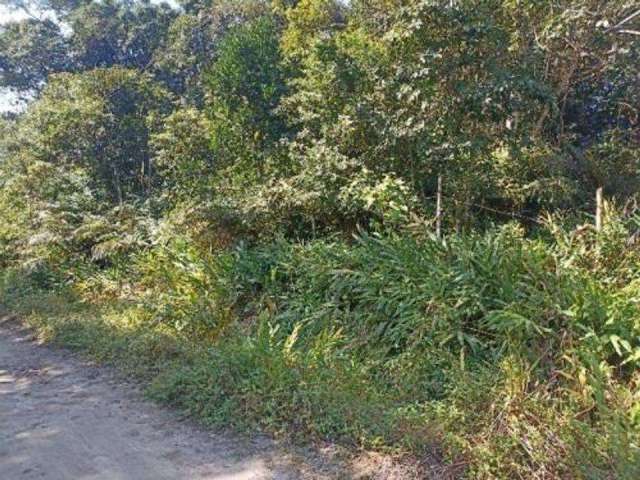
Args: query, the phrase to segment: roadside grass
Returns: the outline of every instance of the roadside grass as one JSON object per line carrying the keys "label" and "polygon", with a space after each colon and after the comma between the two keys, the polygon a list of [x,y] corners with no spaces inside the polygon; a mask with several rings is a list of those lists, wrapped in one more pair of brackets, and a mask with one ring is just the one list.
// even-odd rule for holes
{"label": "roadside grass", "polygon": [[101,296],[95,291],[118,292],[108,279],[127,276],[103,274],[54,286],[21,269],[5,269],[0,287],[3,304],[34,327],[44,340],[75,349],[147,382],[150,397],[176,406],[207,424],[264,431],[303,442],[329,440],[353,447],[409,454],[456,476],[471,478],[535,478],[640,479],[639,309],[637,259],[617,248],[602,250],[589,238],[578,257],[576,247],[559,240],[530,240],[508,227],[498,232],[455,239],[445,244],[406,237],[360,237],[354,242],[324,240],[302,244],[280,243],[242,248],[213,256],[201,255],[184,242],[143,254],[127,268],[136,287],[128,297]]}
{"label": "roadside grass", "polygon": [[120,305],[98,306],[80,302],[67,293],[33,291],[20,298],[4,296],[4,306],[34,330],[40,340],[75,351],[81,352],[97,362],[114,365],[125,374],[133,376],[148,382],[166,368],[170,368],[171,362],[178,358],[185,360],[190,352],[173,334],[138,324],[133,322],[130,307]]}

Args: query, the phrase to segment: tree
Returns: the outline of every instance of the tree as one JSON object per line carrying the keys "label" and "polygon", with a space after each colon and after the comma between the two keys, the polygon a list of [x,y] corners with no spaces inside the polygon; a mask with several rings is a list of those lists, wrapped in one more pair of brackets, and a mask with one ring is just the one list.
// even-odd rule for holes
{"label": "tree", "polygon": [[203,199],[212,196],[212,180],[216,171],[215,159],[211,150],[210,141],[211,126],[205,115],[197,109],[188,107],[178,109],[164,119],[160,128],[151,137],[151,142],[153,154],[153,162],[161,176],[163,181],[163,192],[173,200]]}
{"label": "tree", "polygon": [[65,19],[71,29],[70,44],[72,55],[81,70],[97,67],[107,67],[117,65],[133,68],[145,69],[150,65],[154,52],[163,42],[168,29],[176,14],[167,4],[153,5],[149,1],[123,2],[116,0],[109,0],[101,2],[91,2],[74,9]]}
{"label": "tree", "polygon": [[185,97],[189,102],[202,107],[204,91],[202,74],[215,60],[224,37],[231,29],[269,13],[268,1],[260,0],[226,0],[212,5],[208,2],[192,3],[183,2],[186,12],[178,16],[171,24],[162,46],[155,51],[153,71],[171,90]]}
{"label": "tree", "polygon": [[284,119],[277,111],[280,101],[287,89],[286,81],[287,73],[282,61],[279,45],[277,27],[273,18],[263,16],[245,25],[234,28],[224,39],[219,48],[218,56],[206,75],[207,90],[210,106],[208,110],[213,129],[212,138],[212,146],[220,162],[228,164],[250,160],[260,168],[260,159],[268,156],[270,150],[287,131]]}
{"label": "tree", "polygon": [[78,169],[85,171],[91,180],[91,186],[103,201],[121,203],[128,198],[148,195],[154,181],[154,173],[150,160],[148,141],[150,133],[148,122],[150,115],[167,111],[170,105],[168,93],[140,73],[119,67],[107,69],[98,69],[81,74],[59,74],[53,77],[38,100],[32,104],[18,122],[19,141],[16,147],[15,157],[27,168],[38,163],[54,165],[61,168]]}
{"label": "tree", "polygon": [[69,43],[62,33],[59,25],[50,20],[39,21],[30,19],[20,22],[8,23],[0,27],[0,87],[9,88],[21,92],[41,89],[51,73],[68,70],[73,63],[69,53]]}
{"label": "tree", "polygon": [[40,91],[51,74],[63,72],[77,72],[98,67],[121,66],[144,69],[149,68],[154,52],[163,43],[169,26],[177,13],[166,4],[154,5],[147,0],[137,1],[106,0],[101,2],[83,1],[53,1],[38,5],[38,12],[53,12],[53,19],[44,16],[41,18],[31,11],[32,3],[13,2],[15,6],[26,10],[30,15],[27,19],[6,24],[0,28],[0,86],[27,93]]}
{"label": "tree", "polygon": [[[351,2],[345,27],[328,31],[320,22],[320,34],[301,35],[311,43],[292,42],[300,74],[289,81],[293,91],[283,102],[290,119],[297,123],[303,136],[297,140],[310,146],[319,141],[331,146],[375,172],[399,174],[425,200],[434,192],[436,175],[444,172],[454,211],[448,216],[463,221],[471,218],[469,203],[490,204],[502,210],[553,208],[570,205],[592,196],[594,181],[589,171],[588,153],[614,127],[628,133],[613,136],[630,144],[637,115],[632,113],[638,86],[628,68],[637,62],[638,41],[633,35],[621,38],[604,27],[628,16],[632,3],[568,2],[566,8],[529,2],[515,4],[498,0],[484,3],[365,0]],[[292,21],[307,3],[302,1],[288,14]],[[314,25],[304,15],[297,25]]]}
{"label": "tree", "polygon": [[151,159],[149,136],[158,119],[169,111],[169,94],[147,77],[135,71],[118,67],[74,74],[64,73],[53,75],[40,96],[14,121],[4,124],[0,168],[0,216],[9,222],[0,231],[0,256],[11,257],[20,254],[23,259],[60,264],[76,255],[87,256],[104,262],[107,255],[142,245],[149,216],[146,206],[158,181]]}
{"label": "tree", "polygon": [[286,10],[285,17],[287,26],[282,35],[282,44],[283,50],[289,57],[298,58],[304,56],[315,42],[324,40],[345,23],[345,8],[342,2],[334,0],[300,0]]}

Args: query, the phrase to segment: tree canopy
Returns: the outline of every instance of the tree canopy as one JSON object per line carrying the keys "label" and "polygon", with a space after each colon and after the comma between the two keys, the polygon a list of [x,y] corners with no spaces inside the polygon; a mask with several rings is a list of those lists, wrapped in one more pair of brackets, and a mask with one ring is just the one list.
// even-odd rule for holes
{"label": "tree canopy", "polygon": [[[451,201],[447,214],[448,223],[468,227],[492,215],[474,210],[473,204],[512,214],[536,215],[543,211],[586,209],[598,185],[622,201],[638,190],[638,40],[634,2],[567,1],[562,3],[464,2],[357,0],[347,3],[328,0],[185,2],[180,9],[144,1],[11,2],[31,15],[24,20],[5,24],[0,33],[0,85],[36,95],[27,112],[15,119],[18,131],[33,130],[33,140],[49,134],[37,156],[23,152],[34,143],[20,145],[19,154],[75,167],[85,157],[95,183],[102,185],[113,199],[150,192],[149,185],[164,185],[156,195],[187,200],[178,191],[200,192],[204,198],[189,198],[203,208],[214,198],[233,203],[242,220],[275,231],[283,210],[272,203],[275,198],[302,209],[294,216],[298,233],[315,225],[343,225],[348,231],[385,215],[366,206],[377,203],[370,199],[360,209],[337,212],[340,198],[370,198],[367,192],[392,182],[406,190],[412,216],[429,218],[437,175],[442,175]],[[56,15],[40,19],[32,13],[49,10]],[[135,74],[143,91],[129,89]],[[156,138],[156,149],[147,148],[148,138]],[[156,112],[155,121],[145,124],[149,112]],[[186,120],[194,122],[190,138]]]}

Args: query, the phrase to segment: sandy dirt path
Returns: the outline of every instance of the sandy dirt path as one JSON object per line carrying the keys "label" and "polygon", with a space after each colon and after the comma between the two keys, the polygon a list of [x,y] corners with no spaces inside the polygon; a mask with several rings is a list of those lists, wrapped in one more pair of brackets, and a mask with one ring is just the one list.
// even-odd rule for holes
{"label": "sandy dirt path", "polygon": [[366,452],[353,456],[330,444],[307,448],[280,445],[264,437],[241,438],[231,433],[212,432],[180,417],[178,413],[145,400],[139,385],[129,382],[111,369],[94,365],[65,350],[47,346],[34,341],[33,334],[13,317],[0,311],[0,480],[352,480],[406,480],[451,478],[434,473],[428,474],[415,462],[396,462],[392,457]]}
{"label": "sandy dirt path", "polygon": [[185,479],[230,480],[296,479],[308,477],[291,465],[277,466],[267,440],[251,441],[229,440],[228,436],[207,431],[178,418],[176,413],[145,401],[136,385],[126,384],[108,369],[95,367],[74,357],[68,353],[34,343],[28,331],[0,326],[0,479],[5,480],[162,480]]}

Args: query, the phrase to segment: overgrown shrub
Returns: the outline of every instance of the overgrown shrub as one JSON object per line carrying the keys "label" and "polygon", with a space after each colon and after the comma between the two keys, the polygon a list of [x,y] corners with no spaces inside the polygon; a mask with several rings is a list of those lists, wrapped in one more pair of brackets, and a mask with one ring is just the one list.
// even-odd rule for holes
{"label": "overgrown shrub", "polygon": [[639,443],[640,400],[637,390],[640,361],[640,312],[638,250],[628,242],[636,219],[617,219],[611,210],[606,228],[600,234],[585,228],[569,232],[552,223],[535,238],[527,238],[515,223],[480,234],[450,237],[441,242],[431,237],[361,234],[348,243],[339,237],[294,244],[284,240],[262,245],[242,245],[224,253],[206,255],[178,238],[138,259],[142,283],[147,292],[143,324],[168,327],[180,337],[207,340],[196,359],[169,369],[153,382],[153,395],[178,404],[213,423],[257,423],[270,430],[322,438],[338,438],[370,447],[407,449],[442,456],[444,464],[463,465],[468,478],[607,478],[634,478],[640,466]]}

